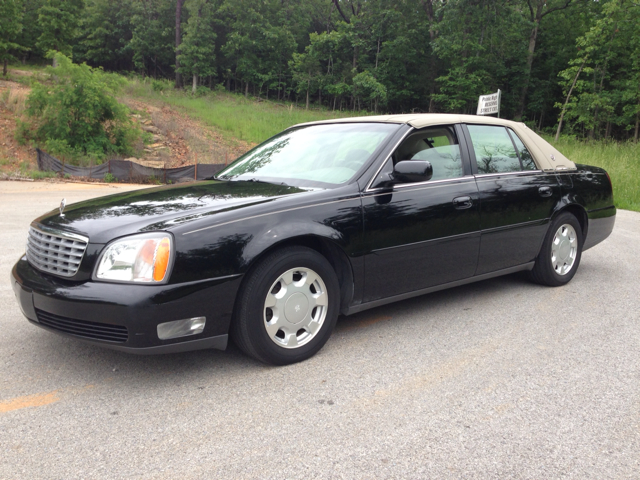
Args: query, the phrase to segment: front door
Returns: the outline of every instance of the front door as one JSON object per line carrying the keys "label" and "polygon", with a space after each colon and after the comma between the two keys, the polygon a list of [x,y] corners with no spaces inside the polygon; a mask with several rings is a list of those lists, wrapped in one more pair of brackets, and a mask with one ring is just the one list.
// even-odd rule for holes
{"label": "front door", "polygon": [[[480,219],[477,187],[466,151],[462,155],[458,142],[459,127],[443,126],[419,130],[409,134],[384,165],[363,196],[363,207],[365,238],[368,253],[365,258],[365,289],[363,301],[367,302],[402,294],[471,277],[476,270],[480,238]],[[427,182],[396,184],[391,188],[380,186],[397,161],[413,159],[429,160],[433,167],[433,178]]]}

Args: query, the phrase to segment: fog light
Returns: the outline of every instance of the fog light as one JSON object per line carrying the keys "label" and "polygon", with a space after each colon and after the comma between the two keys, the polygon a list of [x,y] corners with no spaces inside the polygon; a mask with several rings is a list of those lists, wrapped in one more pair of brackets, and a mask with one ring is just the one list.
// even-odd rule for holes
{"label": "fog light", "polygon": [[206,322],[206,317],[195,317],[195,318],[180,320],[159,324],[157,327],[157,332],[159,339],[163,340],[176,338],[186,336],[194,335],[202,333]]}

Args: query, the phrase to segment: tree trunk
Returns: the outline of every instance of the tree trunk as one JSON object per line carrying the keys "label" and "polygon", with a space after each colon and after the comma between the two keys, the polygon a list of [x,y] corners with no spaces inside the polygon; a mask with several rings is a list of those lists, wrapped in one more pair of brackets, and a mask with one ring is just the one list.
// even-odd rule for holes
{"label": "tree trunk", "polygon": [[281,73],[279,70],[278,77],[278,83],[277,96],[277,100],[280,101],[281,97]]}
{"label": "tree trunk", "polygon": [[520,121],[524,113],[526,97],[527,96],[529,83],[536,44],[540,21],[542,17],[542,8],[545,3],[539,3],[534,20],[534,26],[531,31],[529,41],[527,60],[525,68],[525,74],[524,83],[521,91],[519,105],[514,118],[515,121]]}
{"label": "tree trunk", "polygon": [[176,4],[175,25],[175,53],[176,57],[175,62],[175,88],[182,88],[182,78],[179,72],[180,64],[179,58],[180,52],[179,47],[181,43],[181,12],[184,0],[177,0]]}
{"label": "tree trunk", "polygon": [[525,71],[525,76],[520,98],[519,106],[513,120],[520,121],[524,113],[525,103],[528,89],[538,33],[541,21],[543,17],[553,12],[560,10],[564,10],[568,8],[572,5],[573,0],[565,0],[564,4],[551,8],[548,5],[548,0],[535,0],[537,1],[527,0],[530,14],[530,21],[534,24],[530,34],[527,61]]}
{"label": "tree trunk", "polygon": [[[308,84],[306,94],[306,107],[305,107],[308,111],[309,105],[309,95],[310,83],[310,79],[308,79]],[[310,72],[309,73],[310,75]]]}
{"label": "tree trunk", "polygon": [[245,84],[245,98],[248,98],[249,87],[249,83],[248,80]]}
{"label": "tree trunk", "polygon": [[435,79],[437,74],[437,59],[433,51],[433,44],[437,35],[434,26],[435,16],[434,18],[433,0],[422,0],[422,4],[428,19],[429,24],[430,48],[431,50],[429,58],[429,71],[428,75],[429,87],[429,113],[435,113],[435,104],[433,97],[436,91]]}
{"label": "tree trunk", "polygon": [[[635,131],[634,138],[634,142],[637,143],[638,143],[639,134],[640,126],[640,113],[639,111],[636,115]],[[639,102],[639,107],[640,105],[640,100]]]}
{"label": "tree trunk", "polygon": [[564,104],[562,110],[557,131],[555,137],[555,142],[557,142],[562,128],[563,120],[564,115],[566,111],[566,107],[570,98],[572,91],[583,68],[585,64],[587,59],[585,58],[576,75],[571,86]]}
{"label": "tree trunk", "polygon": [[198,78],[197,74],[194,73],[193,76],[192,89],[192,93],[196,94],[195,93],[197,89]]}
{"label": "tree trunk", "polygon": [[3,62],[3,76],[7,77],[8,67],[8,60],[6,57]]}

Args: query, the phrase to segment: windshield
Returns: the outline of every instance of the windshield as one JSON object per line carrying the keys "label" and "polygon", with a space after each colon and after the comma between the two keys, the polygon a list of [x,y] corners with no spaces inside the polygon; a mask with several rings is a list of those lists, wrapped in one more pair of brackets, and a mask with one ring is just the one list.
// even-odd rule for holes
{"label": "windshield", "polygon": [[298,186],[321,187],[330,187],[346,183],[368,161],[372,154],[399,126],[395,124],[369,123],[313,125],[285,131],[260,145],[241,157],[217,175],[218,179],[241,181],[260,181]]}

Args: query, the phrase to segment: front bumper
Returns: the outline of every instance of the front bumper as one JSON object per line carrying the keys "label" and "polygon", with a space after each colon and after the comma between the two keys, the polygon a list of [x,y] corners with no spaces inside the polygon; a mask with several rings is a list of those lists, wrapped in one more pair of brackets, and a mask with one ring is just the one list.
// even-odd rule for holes
{"label": "front bumper", "polygon": [[[235,275],[174,285],[134,285],[87,281],[79,283],[67,281],[41,272],[33,268],[23,256],[14,266],[11,276],[12,286],[22,312],[29,321],[41,327],[62,335],[77,338],[86,342],[131,353],[144,354],[172,353],[207,348],[226,349],[229,326],[236,296],[242,275]],[[206,317],[206,326],[201,334],[166,340],[159,340],[156,326],[161,323],[200,316]],[[118,332],[112,339],[103,339],[111,336],[102,332]]]}

